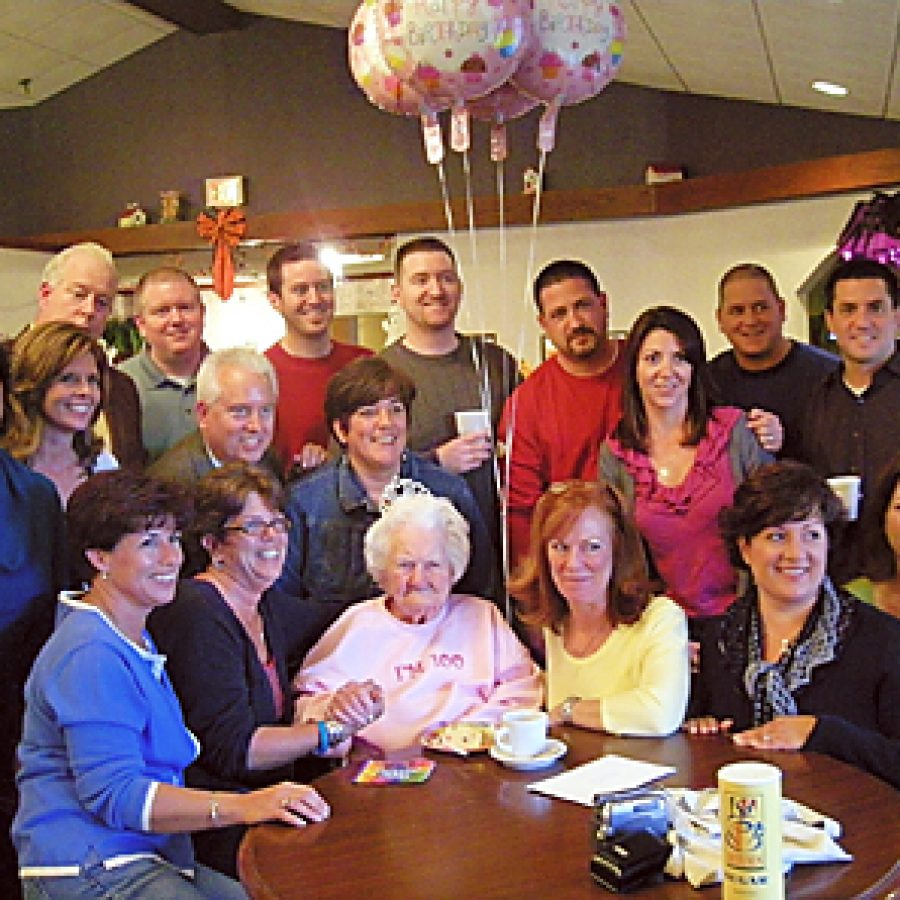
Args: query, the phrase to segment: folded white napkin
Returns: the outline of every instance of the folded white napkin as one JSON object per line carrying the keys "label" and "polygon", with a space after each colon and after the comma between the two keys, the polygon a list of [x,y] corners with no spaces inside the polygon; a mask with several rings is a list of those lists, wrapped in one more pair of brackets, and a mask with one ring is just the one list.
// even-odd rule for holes
{"label": "folded white napkin", "polygon": [[[717,789],[695,790],[666,789],[670,825],[669,840],[673,848],[665,870],[670,877],[687,879],[694,888],[720,883],[722,879],[721,858],[721,831],[719,819],[719,798]],[[836,843],[841,834],[841,827],[838,822],[788,798],[782,798],[782,830],[784,870],[786,874],[797,863],[847,862],[853,858]]]}

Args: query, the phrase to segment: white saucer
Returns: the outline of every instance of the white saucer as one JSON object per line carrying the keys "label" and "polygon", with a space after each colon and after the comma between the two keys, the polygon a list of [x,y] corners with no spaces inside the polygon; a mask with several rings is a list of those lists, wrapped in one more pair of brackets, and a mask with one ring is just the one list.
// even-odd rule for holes
{"label": "white saucer", "polygon": [[561,740],[550,738],[540,752],[532,756],[523,757],[514,755],[505,751],[496,745],[489,747],[489,754],[493,759],[510,768],[521,771],[529,771],[548,767],[564,756],[568,749],[567,745]]}

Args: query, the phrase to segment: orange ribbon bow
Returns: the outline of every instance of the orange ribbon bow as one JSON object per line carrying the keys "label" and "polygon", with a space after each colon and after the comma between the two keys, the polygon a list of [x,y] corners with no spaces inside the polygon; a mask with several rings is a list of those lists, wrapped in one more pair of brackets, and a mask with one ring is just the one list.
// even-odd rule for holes
{"label": "orange ribbon bow", "polygon": [[232,251],[244,236],[246,229],[246,220],[244,215],[239,209],[219,209],[215,219],[205,212],[200,214],[197,219],[197,230],[199,235],[211,243],[214,248],[213,271],[212,269],[214,291],[225,301],[232,295],[234,284],[234,266]]}

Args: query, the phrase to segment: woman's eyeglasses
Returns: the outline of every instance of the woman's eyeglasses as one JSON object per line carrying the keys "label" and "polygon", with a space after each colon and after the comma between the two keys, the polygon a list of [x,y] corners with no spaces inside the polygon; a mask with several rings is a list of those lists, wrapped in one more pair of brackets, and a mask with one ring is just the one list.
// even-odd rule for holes
{"label": "woman's eyeglasses", "polygon": [[269,532],[276,534],[286,534],[291,526],[288,518],[282,515],[269,520],[259,519],[250,519],[241,523],[223,526],[223,531],[240,532],[249,537],[258,538]]}

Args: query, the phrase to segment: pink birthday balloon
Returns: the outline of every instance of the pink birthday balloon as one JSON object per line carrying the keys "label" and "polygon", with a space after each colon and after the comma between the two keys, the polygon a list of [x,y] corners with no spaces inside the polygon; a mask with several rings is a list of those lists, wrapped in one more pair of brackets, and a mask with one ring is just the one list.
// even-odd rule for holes
{"label": "pink birthday balloon", "polygon": [[381,42],[375,19],[375,0],[365,0],[356,11],[348,30],[348,53],[351,75],[370,101],[384,111],[407,116],[415,116],[427,111],[437,111],[424,97],[421,93],[398,77],[387,65],[381,49]]}
{"label": "pink birthday balloon", "polygon": [[376,0],[376,17],[384,59],[393,73],[422,93],[426,99],[446,105],[458,103],[487,94],[508,80],[523,57],[531,35],[531,0]]}
{"label": "pink birthday balloon", "polygon": [[595,96],[613,80],[622,62],[622,51],[626,33],[624,19],[618,4],[601,0],[534,0],[533,25],[533,41],[511,81],[518,88],[547,104],[557,99],[564,105],[574,105]]}

